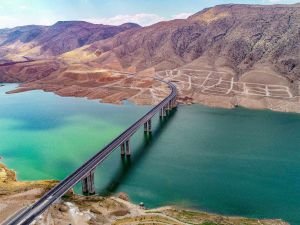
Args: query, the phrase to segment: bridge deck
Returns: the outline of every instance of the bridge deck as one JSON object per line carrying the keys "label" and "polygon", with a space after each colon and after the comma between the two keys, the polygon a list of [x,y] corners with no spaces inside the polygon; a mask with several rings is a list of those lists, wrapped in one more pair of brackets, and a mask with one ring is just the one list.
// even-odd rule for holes
{"label": "bridge deck", "polygon": [[166,108],[170,102],[176,98],[177,94],[177,90],[175,85],[169,82],[166,82],[162,80],[158,80],[167,84],[171,90],[171,92],[166,98],[153,108],[146,114],[127,129],[101,150],[91,158],[87,161],[74,172],[63,180],[52,189],[49,191],[40,199],[35,203],[27,208],[22,210],[12,217],[7,220],[4,225],[30,224],[35,218],[41,214],[54,202],[62,196],[69,190],[77,183],[83,179],[89,173],[93,170],[102,162],[118,147],[123,143],[130,139],[130,138],[136,131],[153,117],[158,112],[164,108]]}

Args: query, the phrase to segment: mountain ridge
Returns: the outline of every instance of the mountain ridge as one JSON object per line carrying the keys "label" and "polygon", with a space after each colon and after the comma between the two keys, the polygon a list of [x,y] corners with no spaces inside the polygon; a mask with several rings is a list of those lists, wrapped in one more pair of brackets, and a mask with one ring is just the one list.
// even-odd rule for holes
{"label": "mountain ridge", "polygon": [[[0,53],[5,57],[13,58],[17,56],[26,57],[36,54],[35,62],[31,62],[0,67],[0,82],[26,82],[15,92],[40,89],[54,92],[63,96],[70,96],[87,97],[93,99],[100,99],[106,102],[119,103],[126,98],[137,103],[153,104],[165,90],[153,81],[154,75],[161,74],[161,78],[177,82],[180,95],[178,100],[185,103],[200,103],[213,106],[232,108],[240,105],[251,108],[266,108],[279,111],[300,112],[300,7],[293,5],[229,5],[221,5],[205,9],[187,18],[160,22],[146,27],[130,26],[125,25],[126,29],[105,38],[101,35],[101,40],[96,40],[95,36],[99,38],[98,33],[93,33],[94,38],[88,38],[81,44],[77,44],[82,36],[75,32],[80,26],[74,28],[69,26],[64,39],[54,34],[65,26],[66,22],[60,22],[53,27],[50,33],[54,36],[53,42],[45,41],[47,45],[39,46],[22,45],[18,42],[12,47],[0,48]],[[21,52],[10,51],[16,46],[25,51]],[[50,42],[53,52],[49,53],[47,46]],[[66,51],[61,51],[62,44]],[[68,44],[64,46],[65,40]]]}
{"label": "mountain ridge", "polygon": [[[119,26],[115,26],[99,24],[95,24],[83,21],[59,21],[51,26],[44,26],[34,25],[22,26],[10,29],[6,29],[0,30],[0,48],[1,52],[6,52],[6,55],[10,55],[10,56],[6,58],[14,60],[14,56],[18,57],[18,54],[23,56],[34,57],[47,57],[56,56],[68,51],[78,48],[82,46],[102,39],[106,39],[129,29],[139,28],[139,25],[132,23],[126,23]],[[3,53],[2,57],[6,56]]]}
{"label": "mountain ridge", "polygon": [[[162,22],[134,31],[126,32],[108,40],[100,41],[93,43],[86,51],[98,49],[102,52],[106,53],[105,58],[109,54],[125,68],[135,63],[138,70],[147,69],[150,60],[150,66],[158,65],[157,69],[166,69],[167,66],[159,66],[163,62],[166,64],[172,60],[170,67],[174,68],[189,63],[198,58],[205,55],[215,59],[216,61],[225,60],[227,64],[234,68],[236,73],[240,73],[250,68],[259,61],[263,63],[261,59],[271,58],[274,62],[269,62],[270,65],[277,64],[277,69],[278,73],[294,76],[299,76],[299,57],[296,55],[300,48],[296,42],[299,38],[300,8],[294,9],[294,5],[283,6],[263,6],[235,5],[222,5],[210,8],[197,13],[185,20],[175,20],[166,22]],[[144,49],[140,63],[133,59],[139,55],[139,49]],[[106,60],[103,56],[94,60],[104,64]],[[289,58],[278,63],[278,59],[283,55]],[[158,48],[163,48],[164,50],[160,52]],[[289,43],[277,43],[286,41]],[[243,17],[239,17],[243,12]]]}

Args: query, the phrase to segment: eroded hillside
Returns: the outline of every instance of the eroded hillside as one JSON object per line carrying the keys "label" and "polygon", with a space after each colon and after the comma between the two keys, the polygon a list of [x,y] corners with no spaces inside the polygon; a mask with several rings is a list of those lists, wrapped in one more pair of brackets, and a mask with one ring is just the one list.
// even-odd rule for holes
{"label": "eroded hillside", "polygon": [[[300,54],[300,4],[288,5],[261,6],[255,5],[222,5],[206,9],[186,19],[161,22],[148,27],[141,28],[136,25],[128,24],[113,28],[108,26],[103,35],[93,30],[95,25],[79,22],[75,24],[68,22],[60,22],[45,31],[39,31],[47,28],[26,27],[26,31],[9,42],[16,43],[25,42],[32,39],[32,28],[37,36],[35,40],[45,40],[42,36],[52,37],[49,42],[44,41],[45,45],[37,46],[40,50],[40,57],[52,55],[52,58],[0,66],[0,82],[24,82],[16,92],[37,89],[54,92],[63,96],[75,96],[101,100],[107,102],[119,103],[126,99],[142,104],[154,104],[168,91],[166,87],[153,80],[156,76],[176,82],[180,93],[179,100],[185,103],[201,103],[212,106],[218,106],[230,108],[241,106],[252,108],[266,108],[279,111],[300,112],[299,104]],[[79,40],[85,37],[85,32],[78,32],[78,36],[73,34],[84,26],[90,27],[90,35],[80,45]],[[28,50],[23,55],[9,50],[8,56],[24,56],[30,59]],[[1,30],[0,35],[0,40],[4,40],[8,30]],[[111,33],[111,29],[122,29],[121,33]],[[66,28],[65,32],[58,34],[60,27]],[[61,45],[65,46],[64,51],[60,50]],[[51,49],[46,47],[51,44]],[[26,49],[27,45],[21,46]],[[6,43],[5,48],[10,45]]]}
{"label": "eroded hillside", "polygon": [[88,23],[83,21],[61,21],[51,26],[33,26],[35,25],[18,27],[11,29],[0,30],[0,57],[3,60],[19,60],[23,57],[30,58],[41,58],[57,56],[61,54],[94,42],[112,37],[122,32],[130,29],[139,28],[139,25],[131,23],[124,24],[119,26],[114,26]]}
{"label": "eroded hillside", "polygon": [[[96,53],[92,60],[104,66],[120,69],[126,69],[139,71],[153,66],[158,70],[173,69],[191,63],[195,66],[199,60],[207,63],[217,68],[227,67],[233,70],[238,78],[251,69],[271,68],[275,72],[292,80],[300,78],[299,57],[300,48],[299,44],[300,36],[299,30],[300,26],[300,4],[297,5],[256,6],[240,5],[224,5],[204,10],[184,20],[178,20],[163,22],[137,30],[130,30],[110,39],[94,43],[74,52],[77,55],[89,53],[102,52],[99,57]],[[68,58],[72,53],[67,53],[64,57]]]}

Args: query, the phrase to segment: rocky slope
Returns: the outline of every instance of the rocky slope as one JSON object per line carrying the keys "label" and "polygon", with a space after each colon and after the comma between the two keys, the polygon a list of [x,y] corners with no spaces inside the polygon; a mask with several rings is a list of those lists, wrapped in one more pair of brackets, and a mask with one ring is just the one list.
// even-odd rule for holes
{"label": "rocky slope", "polygon": [[[29,45],[21,44],[17,54],[13,53],[9,43],[2,42],[5,49],[9,49],[8,54],[1,50],[0,53],[13,58],[35,55],[42,57],[57,55],[50,59],[10,65],[0,65],[0,82],[25,82],[17,92],[38,89],[54,92],[63,96],[76,96],[103,100],[107,102],[120,103],[123,99],[128,99],[138,103],[156,103],[166,91],[164,87],[153,81],[157,71],[176,69],[176,70],[159,73],[159,77],[177,82],[181,101],[187,103],[200,103],[212,106],[231,108],[238,106],[289,112],[300,112],[300,4],[264,6],[258,5],[222,5],[206,9],[186,19],[161,22],[148,27],[141,28],[131,24],[123,25],[127,30],[111,37],[105,37],[96,32],[88,35],[85,30],[81,31],[83,26],[92,27],[88,30],[93,30],[96,25],[88,24],[84,22],[59,22],[51,28],[31,26],[22,28],[26,30],[18,38],[18,42],[13,38],[9,40],[18,47],[19,39],[25,42],[31,39],[28,30],[32,30],[36,33],[42,32],[33,40],[40,40],[43,45],[30,48],[33,41],[29,41]],[[8,30],[1,30],[0,35],[0,41],[7,35]],[[132,73],[104,72],[103,68]],[[76,49],[60,54],[68,49]],[[20,54],[20,48],[25,50]]]}
{"label": "rocky slope", "polygon": [[35,58],[39,56],[45,57],[52,56],[56,56],[68,51],[81,47],[81,46],[112,37],[121,32],[131,29],[140,27],[139,25],[131,23],[124,24],[119,26],[114,26],[93,24],[81,21],[61,21],[51,26],[26,26],[9,29],[0,30],[0,57],[10,59],[18,58],[21,56],[33,57]]}
{"label": "rocky slope", "polygon": [[100,57],[95,55],[94,61],[106,66],[117,66],[122,69],[135,68],[139,71],[153,66],[159,70],[179,67],[202,59],[216,67],[230,67],[238,77],[252,69],[264,67],[269,67],[275,72],[292,80],[300,78],[300,4],[290,5],[259,6],[255,5],[222,5],[204,10],[184,20],[175,20],[167,22],[163,22],[141,29],[128,31],[107,40],[97,42],[81,50],[81,52],[94,52],[98,50],[103,53]]}

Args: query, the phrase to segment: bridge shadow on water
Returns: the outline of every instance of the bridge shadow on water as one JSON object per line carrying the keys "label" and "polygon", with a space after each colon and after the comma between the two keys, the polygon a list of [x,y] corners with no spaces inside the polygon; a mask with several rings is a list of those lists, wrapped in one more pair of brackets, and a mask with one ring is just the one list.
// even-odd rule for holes
{"label": "bridge shadow on water", "polygon": [[141,162],[143,158],[147,157],[147,154],[151,153],[151,148],[156,140],[161,136],[170,124],[174,117],[177,111],[177,107],[170,112],[169,111],[167,115],[164,119],[160,118],[157,126],[152,131],[152,133],[148,134],[144,133],[144,140],[139,146],[132,148],[131,154],[132,153],[131,157],[120,157],[120,166],[108,185],[103,188],[97,190],[97,194],[105,196],[115,193],[118,188],[134,169],[134,168],[138,167]]}

